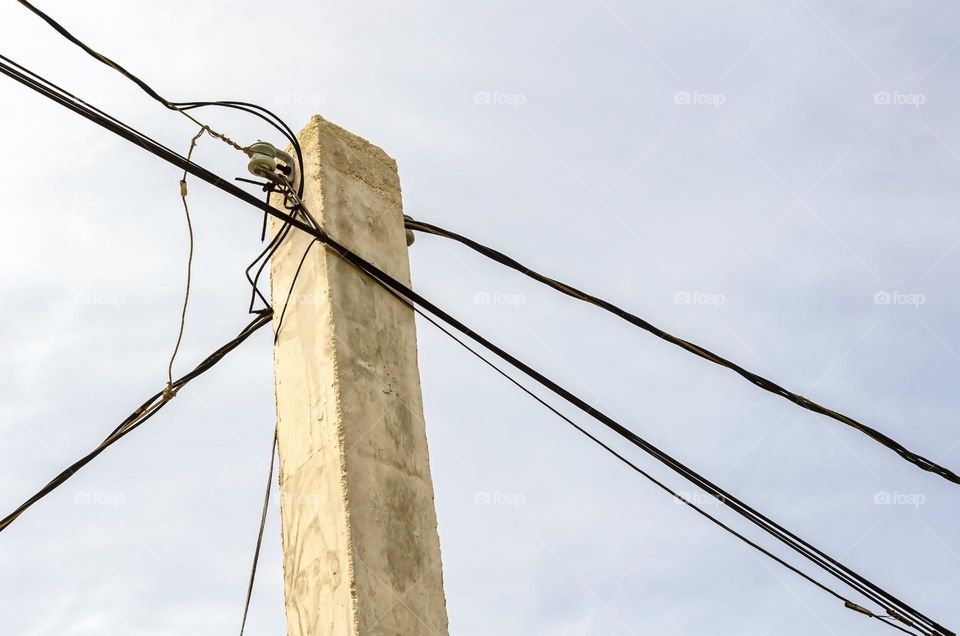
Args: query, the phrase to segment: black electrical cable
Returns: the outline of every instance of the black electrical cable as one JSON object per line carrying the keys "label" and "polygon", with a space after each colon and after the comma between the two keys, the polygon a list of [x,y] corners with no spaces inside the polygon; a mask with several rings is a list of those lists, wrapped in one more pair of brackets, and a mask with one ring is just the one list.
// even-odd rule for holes
{"label": "black electrical cable", "polygon": [[297,228],[312,234],[318,233],[311,225],[275,208],[239,187],[138,132],[132,132],[112,117],[104,117],[78,100],[73,99],[68,95],[53,89],[50,85],[37,82],[8,64],[0,61],[0,72],[94,123],[112,132],[160,158],[225,192]]}
{"label": "black electrical cable", "polygon": [[[265,270],[266,266],[288,236],[291,228],[288,224],[284,223],[261,252],[248,266],[245,270],[245,275],[251,287],[251,295],[247,313],[256,313],[255,306],[258,298],[264,307],[271,308],[271,304],[264,294],[259,290],[259,281]],[[274,183],[262,184],[267,193],[267,206],[270,195],[276,193]],[[261,233],[261,241],[266,237],[268,213],[264,212],[264,218]],[[254,267],[258,267],[255,275],[251,277],[251,271]],[[242,178],[237,178],[241,181],[261,184]],[[310,216],[311,227],[318,227]],[[300,212],[294,209],[294,216],[299,216]]]}
{"label": "black electrical cable", "polygon": [[[19,0],[21,4],[50,25],[55,31],[99,61],[117,71],[137,85],[152,98],[171,110],[179,111],[213,135],[236,146],[232,141],[192,117],[186,111],[206,107],[220,107],[238,110],[251,114],[266,122],[283,134],[293,148],[298,162],[299,174],[303,175],[304,165],[302,151],[299,141],[288,125],[277,115],[264,107],[246,102],[230,101],[173,102],[162,96],[147,83],[111,59],[99,53],[76,37],[52,17],[25,0]],[[259,290],[258,283],[261,267],[255,279],[250,278],[249,271],[259,259],[265,257],[267,262],[274,251],[270,251],[259,256],[247,270],[247,277],[252,286],[250,313],[255,313],[253,307],[257,296],[267,308],[270,304]],[[303,178],[298,187],[298,195],[303,196]]]}
{"label": "black electrical cable", "polygon": [[[115,70],[134,83],[148,95],[168,109],[180,112],[197,124],[205,127],[215,136],[231,144],[236,145],[228,138],[206,126],[191,116],[187,111],[205,107],[221,107],[243,111],[258,117],[282,133],[293,146],[298,162],[300,174],[302,175],[304,166],[301,148],[298,139],[291,129],[276,114],[261,106],[246,102],[230,100],[215,101],[172,102],[161,95],[146,82],[111,59],[98,52],[75,36],[56,20],[26,0],[17,1],[43,20],[59,34],[97,60]],[[297,195],[302,196],[302,179]]]}
{"label": "black electrical cable", "polygon": [[[295,134],[278,116],[267,109],[257,105],[244,102],[225,101],[182,103],[172,103],[161,96],[145,82],[108,58],[98,53],[75,37],[49,16],[40,11],[28,2],[21,3],[38,15],[62,35],[97,59],[118,71],[133,81],[152,97],[170,109],[177,110],[196,123],[200,123],[185,111],[206,107],[220,107],[242,111],[254,115],[280,131],[292,146],[298,165],[298,171],[301,177],[297,190],[298,197],[303,195],[304,179],[304,164],[301,146]],[[268,247],[245,271],[252,288],[249,313],[260,313],[273,312],[270,303],[260,291],[258,282],[265,265],[287,237],[290,227],[286,223]],[[264,505],[240,632],[242,636],[246,623],[263,535],[270,487],[268,482]],[[83,103],[90,110],[120,126],[133,135],[137,135],[156,146],[172,152],[167,148],[87,104]],[[250,271],[260,258],[264,259],[254,278],[250,279]],[[228,138],[203,125],[202,131],[207,130],[214,136],[232,143]],[[253,310],[256,296],[262,301],[265,309],[260,312]],[[165,404],[165,400],[136,424],[143,422]],[[53,90],[57,90],[75,101],[80,99],[53,85]],[[299,272],[299,267],[286,297],[288,302]],[[304,214],[313,227],[317,227],[316,221],[304,210]],[[301,260],[301,266],[313,244],[315,240],[308,245]],[[260,239],[264,239],[266,228],[266,213]],[[275,338],[279,336],[283,315],[281,315]],[[273,457],[271,457],[270,470],[271,478],[273,471]],[[91,455],[87,461],[92,460],[101,450]],[[5,61],[18,67],[12,60]],[[167,391],[175,390],[169,384]],[[35,81],[43,79],[33,75]],[[22,71],[29,72],[22,67],[18,68]]]}
{"label": "black electrical cable", "polygon": [[179,112],[195,124],[204,128],[209,134],[220,139],[239,150],[244,150],[244,148],[229,138],[208,126],[162,96],[145,82],[111,59],[95,50],[80,40],[54,19],[26,0],[18,0],[18,2],[44,21],[63,37],[80,48],[95,59],[118,72],[141,88],[145,93],[168,109]]}
{"label": "black electrical cable", "polygon": [[292,296],[294,288],[306,259],[311,249],[318,241],[315,237],[306,247],[302,255],[288,289],[285,302],[280,315],[275,332],[274,343],[279,340],[284,318]]}
{"label": "black electrical cable", "polygon": [[[655,447],[581,399],[484,338],[418,294],[335,241],[321,230],[313,232],[306,227],[291,220],[291,225],[309,233],[319,239],[345,259],[385,286],[393,289],[493,352],[527,375],[610,428],[629,441],[725,503],[737,512],[839,579],[877,603],[896,616],[915,616],[919,622],[927,624],[945,634],[954,633],[932,621],[906,604],[756,511]],[[268,212],[279,216],[277,211]]]}
{"label": "black electrical cable", "polygon": [[914,609],[761,514],[657,448],[597,409],[478,334],[432,303],[320,231],[314,235],[348,261],[375,280],[429,311],[434,315],[488,349],[539,383],[607,426],[629,441],[705,490],[762,529],[791,547],[836,577],[882,606],[895,616],[910,615],[946,634],[953,634]]}
{"label": "black electrical cable", "polygon": [[385,286],[390,288],[489,350],[549,390],[600,422],[665,465],[703,489],[772,536],[783,542],[837,578],[874,601],[892,614],[903,615],[943,634],[954,634],[895,597],[760,513],[637,435],[609,416],[475,332],[464,324],[420,295],[327,236],[324,242],[342,257]]}
{"label": "black electrical cable", "polygon": [[[206,107],[220,107],[242,111],[256,116],[281,132],[293,148],[300,175],[304,175],[304,164],[301,146],[295,134],[278,116],[267,109],[257,105],[244,102],[221,101],[179,103],[170,102],[161,96],[145,82],[108,58],[98,53],[75,37],[49,16],[24,0],[21,3],[42,18],[59,33],[97,59],[118,71],[134,82],[149,95],[169,109],[177,110],[185,114],[189,110]],[[254,260],[245,272],[252,289],[249,313],[259,313],[254,308],[255,297],[259,297],[267,311],[272,311],[269,300],[260,292],[258,282],[265,265],[287,237],[291,226],[285,225],[263,253]],[[242,636],[246,623],[263,535],[270,489],[269,478],[264,505],[240,632]],[[262,257],[263,261],[254,278],[250,278],[250,271]],[[285,304],[277,328],[275,340],[279,335],[286,308]],[[300,263],[301,267],[316,239],[307,246]],[[298,197],[303,195],[304,181],[301,177],[297,192]],[[288,302],[300,270],[299,266],[287,297]],[[130,133],[137,134],[133,129],[113,119],[114,124],[123,125]],[[273,457],[271,457],[270,477],[273,473]],[[102,116],[110,117],[101,111],[94,111]],[[307,215],[311,224],[316,226],[315,221]],[[211,130],[206,125],[200,130]],[[264,232],[266,227],[266,214],[264,220]],[[68,97],[77,98],[63,91]],[[277,442],[274,437],[274,449]],[[27,70],[19,67],[22,72]]]}
{"label": "black electrical cable", "polygon": [[154,99],[170,109],[176,110],[171,102],[169,102],[143,81],[112,60],[94,50],[74,36],[55,20],[26,0],[18,0],[20,4],[24,6],[43,20],[56,31],[68,40],[102,63],[116,70],[139,86],[146,93]]}
{"label": "black electrical cable", "polygon": [[175,152],[152,138],[120,121],[96,107],[90,104],[66,90],[60,86],[40,76],[0,53],[0,59],[17,71],[21,73],[35,83],[41,85],[46,86],[49,90],[58,92],[67,98],[72,100],[107,120],[129,132],[130,134],[139,136],[153,144],[169,152]]}
{"label": "black electrical cable", "polygon": [[951,635],[955,634],[924,615],[765,517],[638,436],[608,416],[481,336],[420,295],[337,242],[322,230],[270,206],[204,168],[172,152],[167,152],[58,94],[51,94],[4,64],[0,64],[0,71],[90,120],[220,189],[318,239],[380,284],[393,290],[491,351],[528,376],[583,411],[686,478],[728,505],[736,512],[885,609],[889,615],[908,625],[916,624],[932,633]]}
{"label": "black electrical cable", "polygon": [[[299,175],[304,175],[304,163],[301,145],[297,137],[290,127],[278,116],[264,107],[242,101],[210,101],[206,102],[191,102],[175,103],[174,105],[179,107],[182,112],[198,108],[209,107],[220,107],[238,110],[252,114],[265,121],[283,134],[293,149],[298,162]],[[304,181],[302,177],[297,189],[298,196],[303,197]]]}
{"label": "black electrical cable", "polygon": [[723,522],[643,469],[571,419],[501,368],[409,301],[391,289],[387,288],[388,292],[415,312],[444,334],[481,361],[520,390],[634,471],[711,522],[827,593],[844,602],[845,607],[882,621],[888,625],[902,632],[910,634],[914,633],[894,623],[889,622],[885,617],[857,604],[776,555]]}
{"label": "black electrical cable", "polygon": [[[254,309],[256,298],[259,298],[265,307],[271,307],[270,302],[259,289],[259,279],[270,259],[282,243],[286,238],[290,230],[290,225],[284,225],[271,239],[267,246],[250,264],[245,271],[246,277],[252,288],[250,302],[248,310],[249,313],[255,313]],[[259,264],[259,266],[254,277],[250,275],[251,270]]]}
{"label": "black electrical cable", "polygon": [[773,381],[748,370],[727,359],[716,354],[706,348],[673,335],[608,301],[580,290],[566,283],[555,280],[537,272],[503,253],[464,236],[434,225],[408,218],[405,223],[408,229],[438,236],[456,241],[500,264],[515,270],[568,296],[601,308],[638,327],[697,356],[733,371],[760,388],[780,396],[807,410],[820,414],[852,427],[896,453],[905,460],[926,471],[934,473],[951,482],[960,484],[960,476],[931,460],[908,450],[903,445],[877,430],[846,415],[825,407],[783,387]]}
{"label": "black electrical cable", "polygon": [[[69,107],[68,100],[94,114],[117,129],[125,131],[130,139],[140,139],[140,145],[147,144],[170,155],[176,154],[172,150],[84,101],[60,87],[35,74],[6,57],[0,56],[2,60],[21,73],[21,79],[26,81],[28,86],[52,98],[59,93],[62,98],[56,101]],[[168,400],[162,399],[163,395],[158,393],[160,402],[144,410],[145,406],[138,410],[141,414],[136,419],[124,421],[98,448],[74,464],[51,482],[47,486],[3,520],[0,530],[6,527],[28,508],[41,499],[115,442],[153,416]],[[278,234],[246,270],[246,276],[252,288],[249,313],[257,315],[258,328],[268,323],[273,310],[269,302],[259,289],[258,281],[265,265],[289,234],[290,226],[285,223]],[[241,629],[242,635],[246,623],[264,531],[266,508],[269,501],[269,488],[268,484],[246,598]],[[299,165],[299,173],[303,175],[303,159],[299,142],[290,129],[276,116],[265,109],[261,109],[276,118],[284,128],[274,125],[287,137],[294,149]],[[260,108],[246,103],[239,106],[212,103],[208,105],[222,105],[249,112],[269,122],[265,117],[245,107]],[[262,257],[264,259],[254,278],[250,278],[250,271]],[[254,310],[254,302],[259,297],[265,309]],[[178,382],[168,387],[168,391],[176,392],[183,383]],[[311,225],[316,227],[316,221],[303,211]],[[312,245],[315,240],[310,243],[304,254],[301,265]],[[301,177],[298,194],[302,194],[303,182]],[[195,106],[186,106],[184,110],[208,104],[199,104]],[[271,458],[270,475],[273,471],[273,459]],[[264,233],[266,229],[266,212],[264,218]],[[282,324],[281,315],[277,335]],[[296,275],[291,285],[291,294]],[[273,189],[268,187],[268,193]]]}
{"label": "black electrical cable", "polygon": [[[245,270],[246,277],[252,288],[249,309],[249,313],[255,313],[254,307],[257,296],[266,307],[271,307],[270,303],[259,289],[259,281],[264,272],[267,265],[287,238],[291,229],[289,224],[284,223],[264,249]],[[315,229],[319,227],[312,217],[305,215],[307,220],[311,227]],[[301,259],[301,266],[311,246],[308,245]],[[255,275],[251,278],[250,271],[260,263]],[[295,210],[293,216],[298,217],[301,213]],[[280,322],[282,323],[283,315],[281,315]],[[279,333],[279,326],[277,332]]]}
{"label": "black electrical cable", "polygon": [[[56,20],[26,0],[18,0],[21,4],[43,20],[61,35],[100,62],[114,69],[133,82],[152,98],[168,109],[180,112],[214,136],[221,139],[234,146],[240,148],[234,142],[191,116],[187,111],[207,107],[219,107],[237,110],[251,114],[266,122],[281,133],[293,147],[300,175],[304,174],[304,164],[301,146],[292,129],[278,116],[270,110],[256,104],[235,100],[213,101],[173,102],[162,96],[146,82],[106,56],[101,54],[75,36]],[[246,270],[247,278],[252,287],[249,313],[255,313],[254,305],[258,296],[265,308],[270,308],[270,303],[259,289],[259,277],[263,270],[262,265],[255,277],[251,279],[249,272],[263,257],[265,266],[286,235],[278,242],[255,259]],[[304,181],[301,177],[297,190],[298,196],[302,197]]]}
{"label": "black electrical cable", "polygon": [[365,272],[374,279],[421,307],[503,359],[529,377],[600,422],[619,435],[727,505],[736,512],[843,582],[872,600],[889,612],[912,616],[945,634],[953,634],[911,607],[851,570],[714,484],[634,433],[612,418],[480,335],[446,312],[327,236],[325,243],[343,258]]}
{"label": "black electrical cable", "polygon": [[[45,96],[96,123],[100,123],[112,131],[167,160],[177,156],[184,163],[178,164],[185,169],[193,163],[161,143],[84,101],[61,87],[34,73],[0,53],[0,60],[4,63],[0,71]],[[264,256],[269,259],[280,243],[272,244],[260,254],[247,269],[246,276],[252,287],[249,314],[255,314],[262,310],[253,308],[258,297],[263,304],[263,309],[271,309],[271,304],[258,288],[258,280],[263,271],[266,260],[261,266],[255,278],[251,278],[250,271]],[[215,183],[220,177],[201,177],[206,181]],[[238,188],[227,190],[236,195],[244,191]],[[288,232],[284,232],[280,238],[281,242]]]}
{"label": "black electrical cable", "polygon": [[[269,203],[270,192],[272,185],[270,182],[263,182],[242,177],[234,177],[234,180],[259,186],[267,193],[267,202]],[[260,236],[260,241],[263,242],[266,237],[268,222],[268,216],[265,212],[263,215]]]}
{"label": "black electrical cable", "polygon": [[264,312],[248,324],[236,337],[213,352],[190,372],[178,379],[169,386],[149,398],[144,402],[93,450],[66,468],[36,493],[0,521],[0,533],[8,527],[28,509],[65,482],[83,467],[115,443],[147,421],[168,403],[178,391],[191,381],[211,368],[259,329],[270,323],[273,315],[269,312]]}
{"label": "black electrical cable", "polygon": [[246,595],[240,631],[240,636],[243,636],[248,616],[259,559],[264,535],[273,479],[275,460],[277,449],[277,432],[275,427],[271,448],[271,457],[269,465],[268,476],[263,502],[260,522]]}

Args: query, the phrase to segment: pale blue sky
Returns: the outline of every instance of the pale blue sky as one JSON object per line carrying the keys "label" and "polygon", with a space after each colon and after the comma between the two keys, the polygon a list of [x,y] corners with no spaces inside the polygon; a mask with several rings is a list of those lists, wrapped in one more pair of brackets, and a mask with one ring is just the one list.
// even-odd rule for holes
{"label": "pale blue sky", "polygon": [[[298,130],[314,111],[384,147],[399,163],[407,214],[477,237],[556,277],[611,298],[651,321],[866,422],[956,471],[960,466],[956,276],[960,243],[959,7],[950,2],[573,2],[301,1],[266,6],[250,2],[49,2],[41,6],[174,100],[243,99],[273,108]],[[891,630],[852,612],[655,490],[451,344],[427,324],[420,324],[420,354],[451,631],[458,635],[783,634],[875,634]],[[439,239],[421,237],[411,250],[415,288],[587,397],[655,443],[949,627],[960,626],[960,491],[838,424],[817,417],[592,308],[579,305]],[[0,509],[11,509],[99,440],[162,382],[177,324],[187,246],[175,170],[7,80],[0,82],[6,167],[0,178],[6,201],[0,284],[6,316],[0,347]],[[0,633],[28,636],[227,636],[238,631],[273,426],[271,342],[264,332],[180,394],[163,413],[96,461],[0,535]],[[190,190],[197,242],[193,300],[181,362],[185,368],[233,335],[245,321],[244,267],[258,249],[259,214],[198,183]],[[1,51],[185,153],[194,130],[11,2],[0,8]],[[250,636],[285,633],[277,509],[271,513],[248,632]],[[212,112],[207,118],[239,140],[280,140],[251,119]],[[196,159],[224,176],[242,175],[244,166],[230,150],[205,139]],[[480,492],[514,504],[476,504]],[[692,488],[652,466],[679,490]],[[476,303],[478,293],[511,302]]]}

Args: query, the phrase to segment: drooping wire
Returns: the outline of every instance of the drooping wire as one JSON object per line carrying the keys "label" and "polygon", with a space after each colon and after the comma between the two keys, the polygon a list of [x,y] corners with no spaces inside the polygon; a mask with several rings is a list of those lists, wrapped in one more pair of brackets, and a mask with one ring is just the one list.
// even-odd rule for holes
{"label": "drooping wire", "polygon": [[[277,430],[275,429],[271,458],[265,495],[262,510],[260,527],[254,553],[240,632],[240,636],[243,636],[251,600],[264,533],[268,508],[274,468],[274,460],[277,444]],[[293,292],[305,261],[311,249],[318,239],[314,238],[309,243],[303,253],[288,289],[282,310],[275,329],[274,344],[278,341],[281,331],[286,310],[290,303]],[[290,224],[285,224],[281,229],[284,234],[274,251],[279,248],[290,229]],[[253,281],[254,289],[258,289],[255,281]]]}
{"label": "drooping wire", "polygon": [[928,633],[950,635],[955,634],[934,621],[762,515],[671,457],[597,409],[478,334],[419,294],[336,241],[322,229],[263,202],[206,169],[172,152],[168,152],[74,102],[31,81],[6,65],[0,63],[0,71],[73,111],[175,165],[187,169],[190,173],[241,200],[318,239],[342,258],[364,272],[377,283],[393,290],[498,356],[529,377],[600,422],[662,463],[729,506],[733,510],[832,575],[878,604],[892,617],[906,625],[915,625]]}
{"label": "drooping wire", "polygon": [[[145,82],[112,60],[94,50],[74,36],[55,20],[25,0],[20,0],[22,4],[44,20],[59,33],[99,61],[113,68],[132,81],[153,98],[169,109],[177,111],[202,128],[192,140],[186,159],[189,163],[198,140],[205,132],[242,151],[247,150],[225,135],[202,123],[187,112],[192,109],[210,106],[230,108],[253,114],[280,130],[293,147],[298,164],[299,174],[303,176],[304,164],[300,143],[293,131],[277,116],[261,106],[242,102],[199,102],[175,104],[163,97]],[[187,168],[179,184],[188,227],[189,245],[186,288],[177,339],[168,367],[168,381],[160,407],[173,397],[176,390],[173,380],[173,367],[183,336],[189,299],[194,245],[193,231],[187,199]],[[252,288],[249,312],[255,314],[254,303],[257,296],[264,304],[263,312],[273,311],[270,304],[259,289],[258,281],[265,265],[287,237],[290,226],[285,224],[268,247],[245,271]],[[268,482],[267,491],[243,618],[242,634],[246,621],[262,539],[270,488]],[[255,277],[251,279],[249,273],[262,257],[263,261]],[[315,240],[307,246],[300,263],[301,267]],[[300,270],[299,266],[288,293],[287,303]],[[296,195],[303,196],[303,179],[301,178]],[[304,213],[311,225],[317,227],[315,220],[308,213]],[[283,317],[281,316],[275,337],[279,337]],[[271,457],[270,472],[271,478],[273,470],[273,457]]]}
{"label": "drooping wire", "polygon": [[[257,105],[240,102],[212,102],[178,105],[170,103],[143,82],[112,61],[97,53],[75,38],[50,18],[28,3],[22,3],[42,17],[62,34],[99,60],[111,66],[135,82],[149,94],[169,108],[179,111],[192,121],[201,126],[200,131],[192,138],[186,161],[190,163],[199,138],[205,133],[222,140],[240,150],[246,150],[230,139],[189,115],[185,111],[206,106],[221,106],[251,113],[278,129],[292,145],[298,164],[299,174],[303,175],[303,156],[299,141],[292,131],[278,116]],[[138,420],[120,426],[114,433],[115,441],[105,442],[95,451],[72,467],[70,474],[114,442],[150,417],[172,398],[182,385],[173,382],[173,367],[183,336],[190,293],[194,244],[193,229],[187,199],[187,166],[179,184],[188,229],[189,249],[187,265],[187,279],[177,339],[168,366],[168,382],[158,405],[145,411]],[[245,271],[252,288],[249,312],[258,316],[257,322],[272,314],[272,307],[259,289],[258,281],[263,268],[288,235],[290,226],[284,223],[276,239]],[[273,466],[272,456],[264,505],[244,610],[241,636],[245,627],[263,537]],[[89,105],[52,83],[46,83],[47,88],[85,106],[92,112],[156,147],[172,152],[154,140]],[[16,68],[27,73],[39,84],[45,83],[41,78],[7,58],[2,58]],[[250,279],[249,270],[263,257],[263,262],[255,278]],[[27,502],[0,529],[9,524],[34,502]],[[260,298],[264,305],[263,309],[254,310],[255,297]],[[288,302],[299,272],[298,268],[287,297]],[[303,182],[301,177],[297,194],[303,196]],[[316,228],[316,221],[305,212],[306,219]],[[309,244],[301,260],[301,265],[315,240]],[[282,315],[276,332],[278,338],[282,324]],[[266,229],[266,212],[261,240]],[[267,186],[268,198],[273,189]],[[261,112],[272,117],[273,122]]]}
{"label": "drooping wire", "polygon": [[319,241],[315,237],[306,247],[302,255],[293,277],[289,286],[285,301],[275,330],[274,343],[276,343],[279,339],[286,311],[290,303],[294,288],[303,266],[311,248]]}
{"label": "drooping wire", "polygon": [[[267,264],[289,234],[291,228],[285,223],[272,238],[268,244],[261,252],[248,266],[245,271],[245,275],[251,287],[251,296],[248,311],[250,313],[254,313],[257,299],[266,307],[271,307],[270,301],[266,297],[259,289],[259,280]],[[251,276],[250,272],[254,267],[258,267],[255,276]]]}
{"label": "drooping wire", "polygon": [[[259,288],[259,282],[268,264],[290,234],[291,227],[288,223],[284,222],[271,239],[267,246],[250,264],[244,272],[252,289],[248,312],[253,313],[258,298],[265,307],[271,307],[270,303]],[[266,191],[268,192],[267,205],[269,205],[270,195],[279,194],[282,198],[284,209],[290,212],[293,218],[303,218],[312,229],[320,228],[315,219],[297,205],[291,204],[289,198],[292,193],[289,189],[282,190],[271,184],[267,184]],[[301,266],[311,246],[308,245],[301,259]],[[251,277],[250,271],[257,266],[256,274]]]}
{"label": "drooping wire", "polygon": [[[5,64],[1,72],[45,96],[94,122],[105,126],[110,130],[154,154],[183,168],[192,163],[190,159],[182,157],[170,148],[92,105],[66,90],[62,87],[33,72],[0,53],[0,58]],[[263,271],[263,266],[258,271],[256,279],[250,276],[250,272],[264,258],[269,259],[275,251],[279,244],[272,244],[269,248],[261,253],[246,270],[246,277],[251,286],[251,298],[247,313],[254,315],[265,309],[270,309],[270,303],[258,287],[259,278]],[[205,181],[223,189],[218,176],[215,180],[208,177]],[[274,191],[275,185],[266,183],[268,195]],[[239,189],[227,189],[235,196],[244,191]],[[257,299],[261,301],[262,307],[255,308]],[[283,232],[280,241],[286,236],[288,230]]]}
{"label": "drooping wire", "polygon": [[[183,205],[187,225],[189,242],[186,275],[186,281],[177,339],[168,364],[168,391],[172,391],[173,377],[173,366],[183,338],[190,295],[192,278],[192,267],[194,251],[194,233],[187,199],[188,193],[187,171],[185,169],[179,183],[181,200]],[[191,140],[187,156],[187,160],[192,160],[193,153],[200,138],[208,130],[206,126],[202,126],[199,131]]]}
{"label": "drooping wire", "polygon": [[112,431],[97,447],[62,471],[42,488],[0,521],[0,532],[6,529],[27,510],[65,482],[104,451],[147,421],[168,403],[176,393],[191,381],[211,368],[258,330],[271,322],[273,315],[269,312],[264,312],[244,327],[236,337],[213,352],[190,372],[171,383],[172,391],[165,388],[148,398]]}
{"label": "drooping wire", "polygon": [[405,225],[408,229],[438,236],[456,241],[500,264],[515,270],[534,280],[575,299],[594,305],[662,339],[702,358],[733,371],[760,388],[780,396],[805,409],[830,418],[851,427],[896,453],[905,460],[923,470],[934,473],[955,484],[960,484],[960,475],[929,459],[911,451],[895,440],[875,429],[851,417],[823,406],[783,387],[771,380],[757,374],[701,346],[675,336],[610,302],[539,273],[503,253],[464,236],[434,225],[408,218]]}

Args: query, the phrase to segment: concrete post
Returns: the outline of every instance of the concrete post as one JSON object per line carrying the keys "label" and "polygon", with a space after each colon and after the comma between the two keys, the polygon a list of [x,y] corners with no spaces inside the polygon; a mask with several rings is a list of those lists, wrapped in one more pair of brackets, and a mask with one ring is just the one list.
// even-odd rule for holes
{"label": "concrete post", "polygon": [[[442,579],[439,542],[421,398],[414,313],[322,245],[314,245],[299,275],[275,351],[275,367],[286,610],[289,636],[350,636],[448,634]],[[305,161],[305,205],[332,236],[401,281],[410,282],[399,180],[395,161],[377,147],[315,115],[300,135]],[[276,324],[297,265],[312,238],[295,229],[273,259],[271,284]],[[281,224],[272,218],[273,234]]]}

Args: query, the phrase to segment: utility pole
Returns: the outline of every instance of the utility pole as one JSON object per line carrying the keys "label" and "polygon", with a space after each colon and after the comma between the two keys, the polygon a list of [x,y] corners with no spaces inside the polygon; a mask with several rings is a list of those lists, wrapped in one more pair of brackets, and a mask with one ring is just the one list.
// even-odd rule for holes
{"label": "utility pole", "polygon": [[[274,352],[280,470],[281,517],[288,636],[407,636],[448,633],[436,516],[424,422],[413,311],[320,243],[313,245],[299,273]],[[378,147],[315,115],[300,135],[304,161],[304,204],[329,234],[400,281],[411,282],[397,163]],[[271,286],[276,326],[296,271],[312,237],[294,229],[272,260]],[[272,218],[271,231],[275,235],[282,223]]]}

